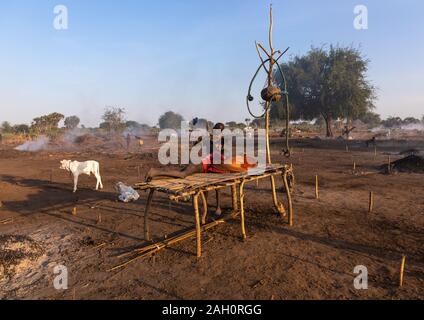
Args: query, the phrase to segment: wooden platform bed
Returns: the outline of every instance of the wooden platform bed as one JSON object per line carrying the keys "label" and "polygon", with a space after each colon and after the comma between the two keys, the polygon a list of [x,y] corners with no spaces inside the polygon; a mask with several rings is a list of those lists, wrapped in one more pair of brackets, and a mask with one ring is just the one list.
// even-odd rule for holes
{"label": "wooden platform bed", "polygon": [[[293,220],[293,214],[291,192],[294,179],[292,166],[286,165],[277,165],[273,164],[263,168],[256,168],[246,173],[216,174],[211,173],[203,174],[196,174],[184,179],[168,179],[156,180],[146,183],[139,183],[135,185],[135,189],[149,191],[149,193],[144,215],[144,236],[147,241],[150,241],[149,216],[149,211],[153,197],[156,192],[166,193],[171,201],[178,202],[192,198],[195,220],[195,230],[186,233],[173,239],[136,250],[139,252],[150,252],[149,248],[161,248],[176,242],[186,239],[195,235],[197,240],[197,257],[201,257],[201,232],[219,224],[225,222],[225,218],[217,220],[210,224],[206,225],[206,219],[208,210],[205,192],[227,188],[231,188],[232,193],[233,211],[232,217],[236,217],[240,214],[242,238],[246,239],[245,221],[244,200],[245,195],[244,188],[247,183],[269,178],[271,183],[272,195],[274,206],[282,217],[287,216],[289,225],[292,226]],[[287,198],[288,212],[288,216],[284,204],[278,200],[275,179],[276,175],[283,178],[285,194]],[[199,197],[202,201],[202,216],[200,215],[199,204]]]}

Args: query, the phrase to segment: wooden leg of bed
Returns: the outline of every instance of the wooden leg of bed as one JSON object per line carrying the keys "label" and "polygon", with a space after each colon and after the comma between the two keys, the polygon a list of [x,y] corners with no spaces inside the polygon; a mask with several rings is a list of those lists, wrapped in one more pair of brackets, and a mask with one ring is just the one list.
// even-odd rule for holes
{"label": "wooden leg of bed", "polygon": [[216,196],[216,212],[215,212],[217,216],[221,215],[222,211],[221,209],[220,192],[219,190],[215,190]]}
{"label": "wooden leg of bed", "polygon": [[238,204],[237,191],[237,187],[235,184],[231,186],[232,198],[233,213],[234,215],[239,211]]}
{"label": "wooden leg of bed", "polygon": [[270,178],[271,182],[271,186],[273,199],[274,205],[277,210],[281,216],[282,217],[284,217],[286,215],[286,211],[283,204],[278,201],[276,188],[275,179],[275,178],[272,174]]}
{"label": "wooden leg of bed", "polygon": [[149,220],[149,212],[151,204],[155,190],[153,189],[151,189],[148,197],[145,209],[144,216],[144,237],[146,241],[150,241],[152,239],[150,239]]}
{"label": "wooden leg of bed", "polygon": [[291,190],[288,182],[287,173],[284,173],[283,176],[284,186],[285,186],[288,204],[289,213],[288,216],[288,222],[290,226],[293,226],[293,208],[292,203]]}
{"label": "wooden leg of bed", "polygon": [[[245,181],[242,181],[240,184],[240,193],[239,191],[240,197],[240,211],[241,221],[241,225],[243,240],[244,240],[247,238],[245,228],[245,224],[244,199],[244,187]],[[236,193],[236,190],[235,191]]]}
{"label": "wooden leg of bed", "polygon": [[202,221],[202,225],[205,225],[206,223],[207,212],[208,212],[207,200],[204,192],[201,192],[200,195],[202,199],[203,211]]}
{"label": "wooden leg of bed", "polygon": [[198,201],[199,193],[198,193],[194,195],[193,196],[193,204],[195,212],[196,230],[197,245],[197,249],[196,254],[197,252],[197,258],[200,258],[201,256],[201,228],[200,221],[199,208]]}

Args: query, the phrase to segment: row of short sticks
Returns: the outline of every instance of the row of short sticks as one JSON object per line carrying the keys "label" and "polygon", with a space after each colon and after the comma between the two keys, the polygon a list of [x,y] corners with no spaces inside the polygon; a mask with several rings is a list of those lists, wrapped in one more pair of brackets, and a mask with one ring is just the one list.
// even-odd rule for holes
{"label": "row of short sticks", "polygon": [[[404,277],[404,273],[405,267],[406,257],[407,256],[403,255],[401,261],[400,268],[399,283],[399,287],[403,287]],[[369,197],[368,212],[372,214],[374,207],[374,194],[372,191],[369,193]],[[315,177],[315,197],[318,201],[319,197],[319,178],[317,174]],[[390,161],[389,163],[389,168],[390,166]]]}

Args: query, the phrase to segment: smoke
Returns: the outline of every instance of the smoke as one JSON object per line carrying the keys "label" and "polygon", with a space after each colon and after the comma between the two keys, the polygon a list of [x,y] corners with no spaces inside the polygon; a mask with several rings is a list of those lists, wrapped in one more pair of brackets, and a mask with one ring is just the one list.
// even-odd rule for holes
{"label": "smoke", "polygon": [[424,131],[424,123],[413,123],[406,125],[402,125],[401,128],[402,130],[409,131]]}
{"label": "smoke", "polygon": [[146,130],[142,128],[138,127],[128,127],[122,132],[122,136],[125,137],[127,137],[128,134],[133,137],[140,138],[146,135]]}
{"label": "smoke", "polygon": [[77,138],[81,137],[89,133],[89,130],[85,129],[78,128],[74,128],[74,129],[66,131],[62,138],[64,142],[68,143],[73,144],[76,142]]}
{"label": "smoke", "polygon": [[28,141],[21,145],[15,148],[15,150],[27,152],[36,152],[38,151],[47,149],[49,141],[50,141],[49,138],[45,137],[46,136],[42,136],[32,141]]}

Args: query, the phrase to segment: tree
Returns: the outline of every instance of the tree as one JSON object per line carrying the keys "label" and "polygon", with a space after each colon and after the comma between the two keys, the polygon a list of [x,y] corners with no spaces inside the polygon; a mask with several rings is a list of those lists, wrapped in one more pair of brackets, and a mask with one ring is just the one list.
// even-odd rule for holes
{"label": "tree", "polygon": [[408,117],[404,119],[403,122],[404,125],[419,124],[421,121],[420,120],[413,117]]}
{"label": "tree", "polygon": [[159,121],[159,127],[162,129],[177,129],[181,128],[181,124],[184,120],[183,116],[179,114],[172,111],[169,111],[160,116]]}
{"label": "tree", "polygon": [[253,119],[255,120],[251,121],[251,124],[250,125],[257,128],[264,128],[265,126],[265,120],[262,118],[259,119]]}
{"label": "tree", "polygon": [[390,116],[392,117],[389,117],[385,120],[382,121],[382,125],[387,128],[399,128],[402,126],[403,122],[403,121],[400,117],[396,117]]}
{"label": "tree", "polygon": [[33,119],[31,126],[32,130],[39,134],[47,134],[51,133],[54,129],[58,129],[59,122],[64,119],[64,115],[56,112],[50,114],[38,117]]}
{"label": "tree", "polygon": [[12,133],[13,131],[13,129],[11,125],[8,121],[4,121],[1,126],[1,131],[4,133]]}
{"label": "tree", "polygon": [[29,134],[30,129],[28,125],[24,124],[20,124],[18,125],[14,125],[13,128],[13,132],[16,134]]}
{"label": "tree", "polygon": [[[338,47],[330,46],[329,51],[322,48],[313,48],[305,55],[301,57],[296,57],[286,65],[282,65],[287,81],[288,91],[290,95],[290,111],[292,118],[297,119],[311,120],[322,116],[326,123],[326,136],[333,137],[332,126],[333,119],[345,118],[349,121],[355,119],[374,108],[373,102],[375,98],[375,89],[366,78],[366,74],[369,62],[363,58],[359,50],[349,47]],[[285,109],[276,104],[271,107],[271,117],[279,119],[285,116]],[[276,80],[282,86],[283,82],[280,75],[276,72]]]}
{"label": "tree", "polygon": [[204,118],[194,118],[191,122],[191,126],[192,124],[193,128],[201,128],[207,130],[212,129],[213,127],[213,123]]}
{"label": "tree", "polygon": [[369,111],[359,117],[359,121],[360,120],[365,124],[372,128],[376,127],[380,125],[381,125],[381,119],[380,115],[371,111]]}
{"label": "tree", "polygon": [[124,129],[126,121],[125,120],[125,110],[124,108],[114,107],[107,107],[102,117],[102,119],[104,122],[100,124],[100,128],[107,129],[105,130],[117,132]]}
{"label": "tree", "polygon": [[237,122],[233,121],[228,121],[230,122],[226,122],[226,125],[230,128],[236,128],[237,126]]}
{"label": "tree", "polygon": [[65,118],[64,122],[65,128],[69,130],[75,129],[79,125],[80,121],[79,117],[75,116],[70,116],[66,118]]}

